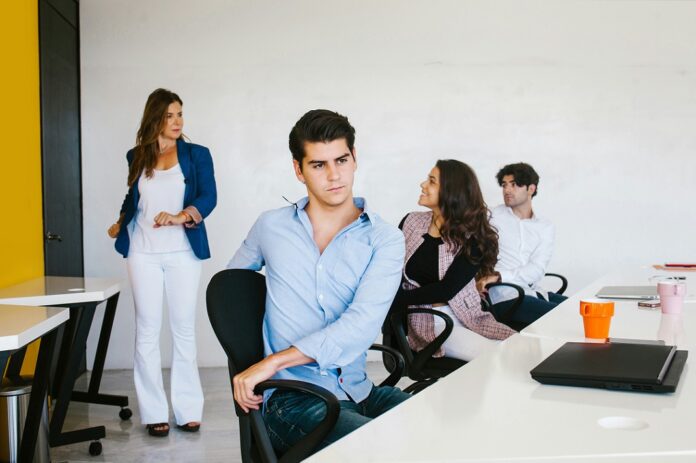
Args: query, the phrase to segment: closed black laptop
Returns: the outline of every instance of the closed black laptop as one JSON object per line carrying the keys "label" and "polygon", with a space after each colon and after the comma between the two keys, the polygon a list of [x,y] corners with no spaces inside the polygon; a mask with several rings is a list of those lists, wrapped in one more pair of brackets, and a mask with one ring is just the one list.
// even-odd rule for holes
{"label": "closed black laptop", "polygon": [[587,343],[568,342],[530,371],[533,378],[541,383],[549,384],[651,392],[674,392],[685,364],[689,352],[678,350],[673,346],[637,343]]}

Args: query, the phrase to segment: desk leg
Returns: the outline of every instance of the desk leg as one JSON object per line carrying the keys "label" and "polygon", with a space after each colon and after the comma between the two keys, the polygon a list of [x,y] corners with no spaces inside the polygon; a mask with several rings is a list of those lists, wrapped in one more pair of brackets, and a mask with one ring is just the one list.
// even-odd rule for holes
{"label": "desk leg", "polygon": [[33,461],[39,427],[41,423],[43,410],[47,392],[50,373],[50,365],[56,338],[56,329],[41,337],[41,342],[35,370],[25,423],[21,438],[19,453],[19,463],[28,463]]}
{"label": "desk leg", "polygon": [[[124,407],[128,407],[128,397],[115,395],[101,394],[99,392],[104,366],[117,306],[119,293],[116,293],[107,300],[96,353],[93,367],[87,392],[81,391],[73,391],[71,400],[75,401],[106,405],[110,405]],[[121,415],[122,419],[128,419],[130,416],[130,410],[122,410]]]}
{"label": "desk leg", "polygon": [[54,397],[60,396],[60,386],[63,382],[63,377],[66,369],[62,367],[67,365],[71,352],[73,348],[73,344],[78,315],[78,310],[83,310],[79,307],[69,307],[70,315],[68,322],[64,324],[57,338],[60,343],[57,361],[51,366],[55,368],[52,378],[51,390]]}
{"label": "desk leg", "polygon": [[[59,384],[58,393],[50,426],[50,445],[53,447],[91,440],[97,440],[105,437],[105,426],[92,427],[64,433],[62,430],[74,384],[79,370],[80,363],[85,353],[86,342],[94,315],[94,306],[89,307],[76,307],[74,314],[74,325],[75,333],[67,363]],[[73,322],[73,316],[71,312],[71,322]]]}
{"label": "desk leg", "polygon": [[25,357],[27,347],[25,346],[20,349],[16,351],[12,354],[8,363],[7,364],[7,370],[5,376],[8,378],[18,378],[21,372],[21,368]]}
{"label": "desk leg", "polygon": [[0,351],[0,380],[1,380],[11,354],[9,351]]}

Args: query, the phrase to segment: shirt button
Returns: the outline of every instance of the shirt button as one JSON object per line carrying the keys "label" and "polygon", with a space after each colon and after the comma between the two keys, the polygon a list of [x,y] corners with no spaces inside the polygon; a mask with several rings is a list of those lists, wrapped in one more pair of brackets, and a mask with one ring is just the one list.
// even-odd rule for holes
{"label": "shirt button", "polygon": [[322,266],[320,263],[317,268],[318,268],[319,272],[320,271],[322,270]]}
{"label": "shirt button", "polygon": [[318,297],[319,300],[323,300],[323,294],[320,294]]}

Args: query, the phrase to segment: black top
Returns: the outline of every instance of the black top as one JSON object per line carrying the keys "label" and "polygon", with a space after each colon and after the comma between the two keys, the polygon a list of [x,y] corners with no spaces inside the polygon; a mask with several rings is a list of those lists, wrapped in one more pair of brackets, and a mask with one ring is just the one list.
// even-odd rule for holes
{"label": "black top", "polygon": [[[462,253],[457,254],[441,281],[439,277],[439,253],[438,248],[443,242],[442,238],[437,238],[425,233],[423,237],[424,241],[405,264],[405,272],[408,278],[418,283],[421,287],[410,290],[400,289],[397,297],[400,304],[411,305],[446,303],[451,299],[467,284],[473,279],[480,269],[480,265],[472,262]],[[468,244],[471,248],[471,254],[474,259],[479,259],[482,255],[478,246],[474,240],[470,240]],[[398,226],[402,230],[406,216]]]}

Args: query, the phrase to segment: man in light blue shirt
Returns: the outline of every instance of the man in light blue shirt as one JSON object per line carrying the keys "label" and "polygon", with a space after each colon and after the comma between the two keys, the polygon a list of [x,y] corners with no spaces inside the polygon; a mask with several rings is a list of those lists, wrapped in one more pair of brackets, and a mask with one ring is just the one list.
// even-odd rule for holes
{"label": "man in light blue shirt", "polygon": [[[365,374],[366,352],[378,335],[400,282],[405,250],[403,235],[368,209],[364,199],[352,197],[353,174],[357,168],[353,128],[344,116],[328,110],[313,110],[305,114],[291,130],[289,142],[296,178],[307,186],[307,196],[291,206],[265,212],[258,219],[227,267],[257,270],[266,267],[267,300],[263,331],[266,358],[234,377],[234,397],[243,410],[257,409],[265,399],[252,391],[258,383],[270,378],[301,380],[321,386],[334,394],[341,402],[341,410],[337,424],[321,446],[331,443],[406,399],[408,395],[395,388],[374,386]],[[266,398],[264,417],[275,450],[284,451],[311,431],[325,417],[325,406],[319,399],[298,392],[277,390]]]}

